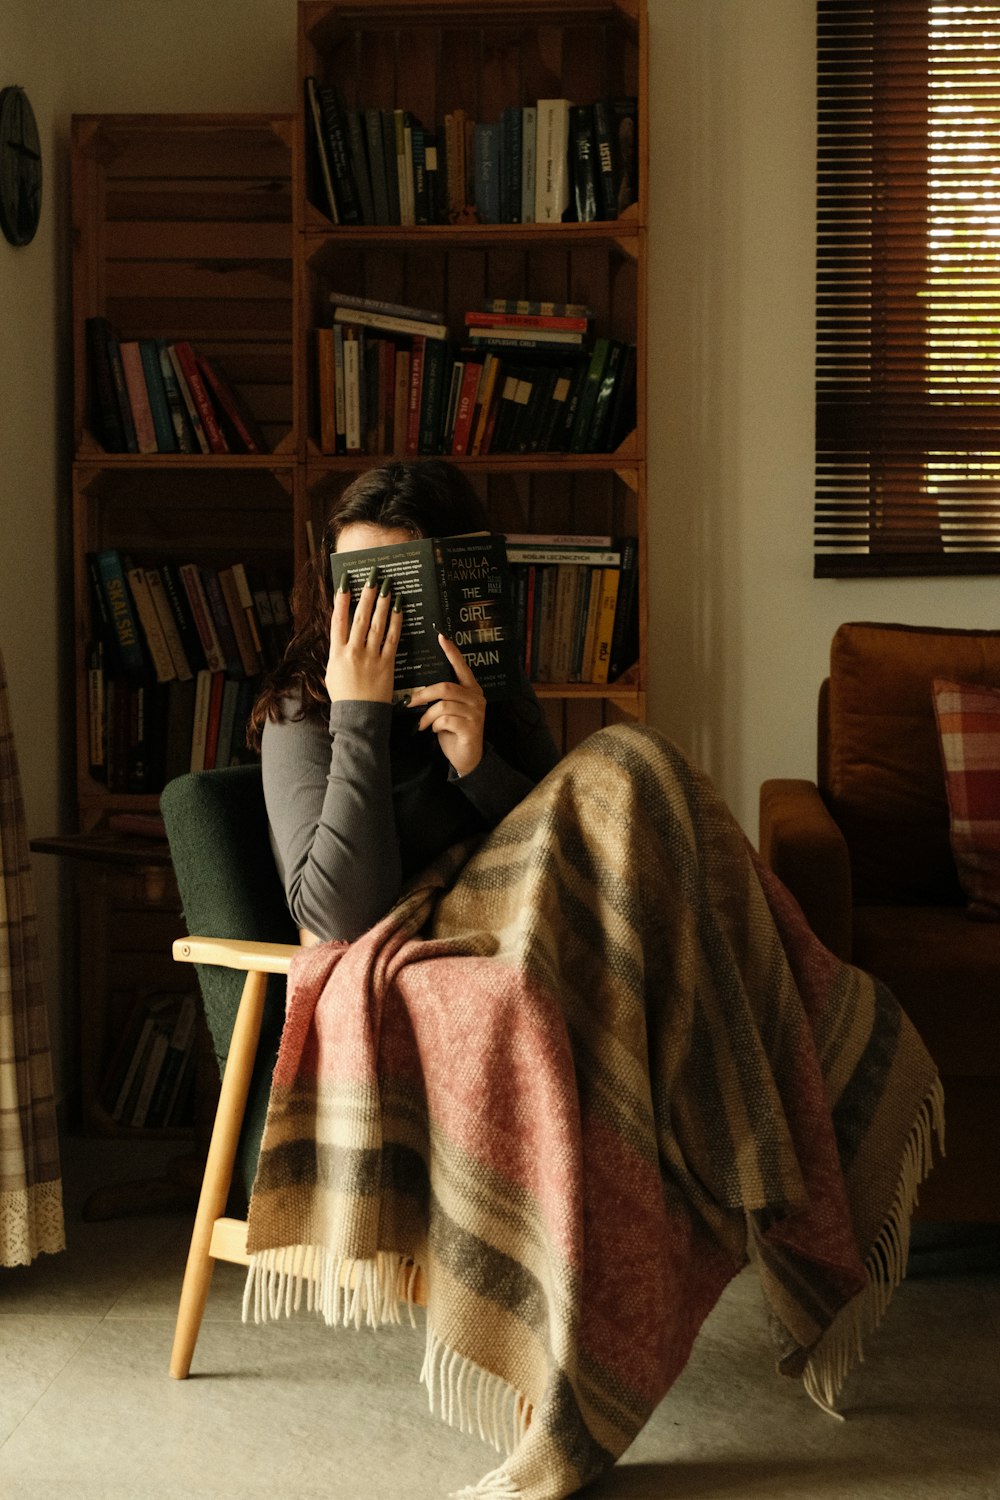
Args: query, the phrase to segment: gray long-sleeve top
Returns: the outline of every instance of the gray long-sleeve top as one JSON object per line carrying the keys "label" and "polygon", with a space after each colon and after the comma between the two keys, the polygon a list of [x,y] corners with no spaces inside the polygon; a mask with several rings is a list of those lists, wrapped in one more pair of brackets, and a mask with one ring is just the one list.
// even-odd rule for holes
{"label": "gray long-sleeve top", "polygon": [[322,940],[355,938],[383,916],[397,898],[404,881],[452,843],[494,827],[556,763],[558,755],[536,699],[526,684],[524,694],[509,705],[490,705],[487,710],[487,738],[481,763],[464,777],[456,777],[431,730],[416,731],[421,712],[373,702],[341,701],[330,705],[328,724],[313,715],[297,719],[298,704],[286,701],[283,720],[266,723],[261,744],[264,790],[274,852],[293,920]]}

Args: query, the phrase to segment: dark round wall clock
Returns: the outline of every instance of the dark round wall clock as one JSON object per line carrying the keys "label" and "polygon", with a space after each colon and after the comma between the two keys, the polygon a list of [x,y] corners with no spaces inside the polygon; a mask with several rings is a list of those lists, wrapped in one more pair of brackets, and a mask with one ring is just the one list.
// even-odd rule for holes
{"label": "dark round wall clock", "polygon": [[16,246],[27,245],[35,235],[41,211],[42,169],[41,147],[34,113],[22,87],[10,86],[0,90],[0,225],[7,240]]}

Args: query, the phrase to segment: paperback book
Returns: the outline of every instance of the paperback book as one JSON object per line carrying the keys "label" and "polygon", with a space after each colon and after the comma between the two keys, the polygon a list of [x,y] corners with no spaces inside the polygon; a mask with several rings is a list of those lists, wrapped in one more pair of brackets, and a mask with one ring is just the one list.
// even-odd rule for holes
{"label": "paperback book", "polygon": [[457,643],[488,701],[515,696],[521,685],[517,636],[513,618],[509,572],[503,536],[486,533],[461,536],[427,538],[331,555],[333,589],[337,590],[346,575],[355,605],[374,566],[379,583],[386,578],[403,602],[402,632],[395,663],[394,698],[400,700],[413,688],[451,679],[452,672],[437,640],[439,631]]}

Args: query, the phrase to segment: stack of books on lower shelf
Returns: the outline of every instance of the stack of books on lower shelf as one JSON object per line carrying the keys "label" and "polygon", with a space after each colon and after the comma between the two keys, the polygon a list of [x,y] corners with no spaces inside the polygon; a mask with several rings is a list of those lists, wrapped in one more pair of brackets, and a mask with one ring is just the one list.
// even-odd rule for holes
{"label": "stack of books on lower shelf", "polygon": [[86,320],[88,427],[107,452],[142,454],[190,454],[265,453],[270,449],[260,424],[216,357],[196,350],[189,341],[147,337],[120,339],[108,319],[96,315]]}
{"label": "stack of books on lower shelf", "polygon": [[638,543],[636,536],[509,534],[505,542],[512,576],[515,613],[526,673],[534,683],[612,684],[637,661],[639,648]]}
{"label": "stack of books on lower shelf", "polygon": [[251,757],[246,745],[246,725],[263,674],[278,664],[290,631],[288,596],[282,579],[239,562],[221,569],[167,559],[144,566],[115,547],[88,553],[92,627],[87,666],[90,772],[114,792],[157,793],[170,779],[185,772],[239,763]]}
{"label": "stack of books on lower shelf", "polygon": [[155,1129],[184,1127],[192,1123],[196,1057],[197,997],[192,993],[170,993],[136,998],[101,1086],[101,1097],[105,1109],[118,1124],[131,1128]]}
{"label": "stack of books on lower shelf", "polygon": [[316,328],[319,440],[323,453],[468,456],[507,453],[612,453],[635,425],[636,345],[606,336],[589,337],[591,309],[579,304],[494,300],[464,314],[461,340],[450,340],[443,316],[432,311],[333,291],[331,326]]}

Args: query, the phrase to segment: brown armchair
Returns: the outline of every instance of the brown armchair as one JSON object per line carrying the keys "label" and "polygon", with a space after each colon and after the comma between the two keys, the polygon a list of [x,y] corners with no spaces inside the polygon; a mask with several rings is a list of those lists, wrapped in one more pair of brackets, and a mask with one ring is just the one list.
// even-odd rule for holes
{"label": "brown armchair", "polygon": [[881,978],[896,994],[937,1062],[945,1087],[947,1155],[921,1190],[920,1216],[927,1220],[1000,1223],[1000,924],[969,920],[950,845],[948,807],[931,692],[934,677],[1000,686],[1000,631],[966,631],[877,624],[845,624],[832,641],[830,675],[819,692],[818,781],[770,780],[761,785],[760,850],[763,859],[797,897],[816,934],[837,954]]}

